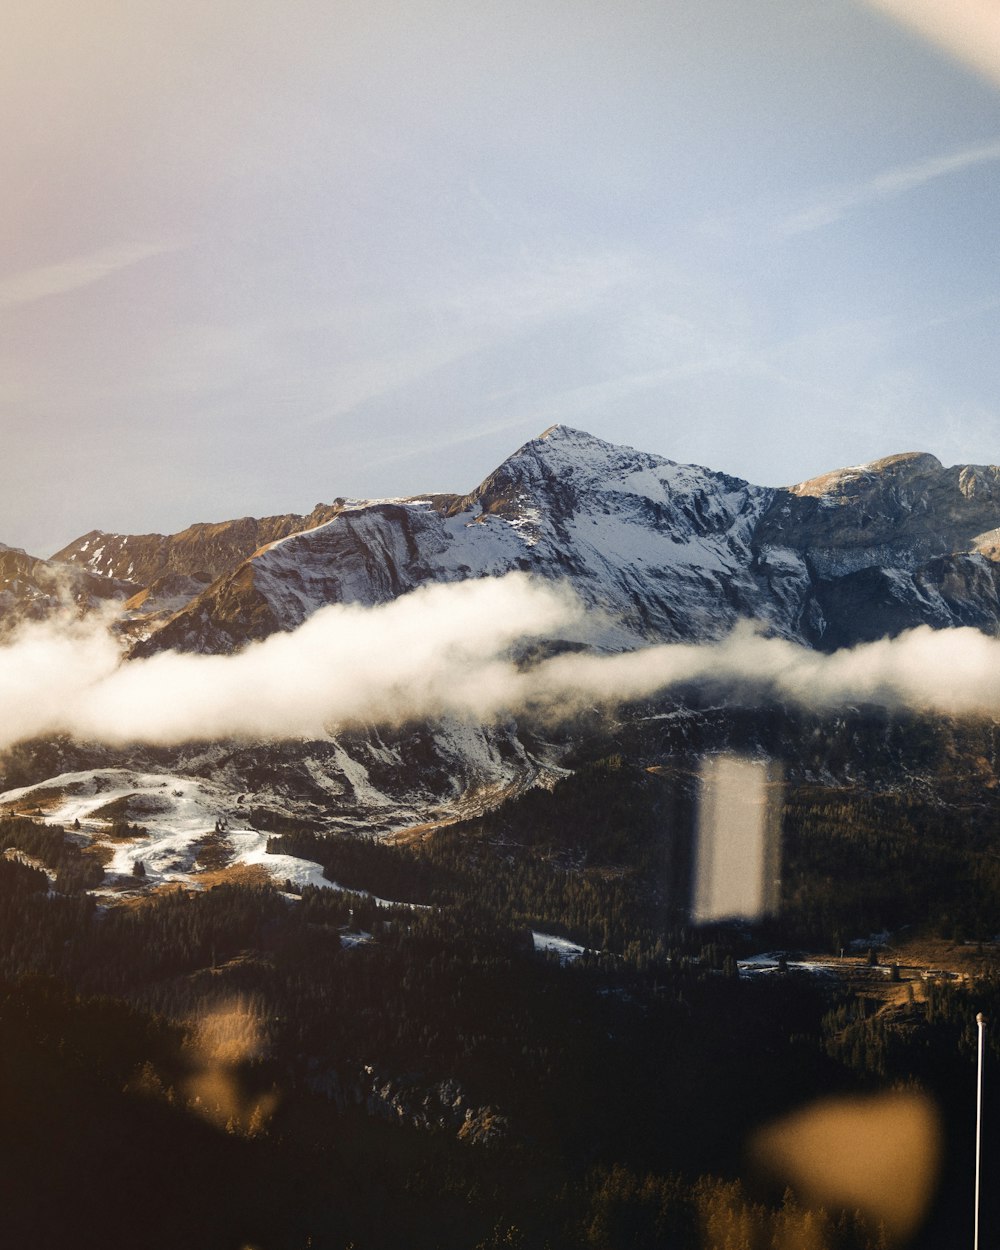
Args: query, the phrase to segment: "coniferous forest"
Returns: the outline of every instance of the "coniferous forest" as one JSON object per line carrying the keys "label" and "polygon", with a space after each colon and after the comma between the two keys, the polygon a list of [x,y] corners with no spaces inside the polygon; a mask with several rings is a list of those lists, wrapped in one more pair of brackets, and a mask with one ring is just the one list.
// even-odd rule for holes
{"label": "coniferous forest", "polygon": [[[781,909],[756,923],[692,924],[684,891],[691,749],[713,749],[710,715],[692,743],[622,731],[574,759],[552,789],[534,789],[479,817],[392,842],[294,829],[271,837],[271,849],[316,861],[340,888],[289,890],[245,874],[204,889],[101,894],[102,865],[70,831],[21,815],[0,818],[0,1092],[4,1145],[0,1184],[8,1245],[366,1250],[384,1247],[735,1250],[951,1246],[971,1237],[977,1011],[998,1019],[1000,981],[992,971],[1000,925],[1000,806],[993,781],[994,727],[858,717],[829,726],[823,746],[800,726],[754,719],[749,748],[782,751],[782,735],[799,743],[784,792]],[[761,1129],[821,1100],[919,1093],[933,1110],[939,1148],[920,1220],[902,1235],[866,1202],[818,1202],[754,1153]],[[900,953],[924,941],[951,964],[919,975]],[[871,1163],[874,1192],[903,1183],[877,1151]],[[987,1185],[982,1226],[1000,1230],[1000,1205]],[[769,974],[754,976],[748,958],[775,951]],[[812,970],[807,956],[850,969],[850,976]],[[985,1153],[1000,1145],[987,1105]],[[989,1029],[987,1064],[1000,1056]]]}

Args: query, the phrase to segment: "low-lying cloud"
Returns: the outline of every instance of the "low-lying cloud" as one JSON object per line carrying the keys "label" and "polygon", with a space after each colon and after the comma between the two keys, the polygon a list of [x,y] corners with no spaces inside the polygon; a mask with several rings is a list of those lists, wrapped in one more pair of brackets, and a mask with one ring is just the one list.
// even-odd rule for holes
{"label": "low-lying cloud", "polygon": [[194,740],[308,738],[363,724],[392,724],[451,716],[481,723],[527,712],[554,720],[594,704],[612,706],[700,682],[738,690],[745,698],[771,696],[819,709],[861,703],[963,714],[1000,714],[1000,642],[967,628],[937,631],[922,626],[903,635],[827,655],[742,627],[717,643],[657,645],[623,654],[564,653],[528,666],[513,657],[518,646],[535,641],[584,636],[593,617],[567,587],[515,575],[428,587],[381,606],[332,605],[320,610],[294,632],[274,635],[227,657],[169,652],[129,661],[103,622],[59,620],[23,626],[0,650],[0,748],[29,738],[60,733],[111,744],[140,743],[172,745]]}

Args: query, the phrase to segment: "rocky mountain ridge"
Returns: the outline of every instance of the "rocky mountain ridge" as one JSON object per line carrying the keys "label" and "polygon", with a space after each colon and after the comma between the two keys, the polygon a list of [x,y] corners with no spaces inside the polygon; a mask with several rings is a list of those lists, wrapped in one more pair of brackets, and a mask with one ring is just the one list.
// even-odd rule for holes
{"label": "rocky mountain ridge", "polygon": [[909,453],[784,489],[762,488],[714,471],[623,448],[563,427],[555,427],[521,448],[466,496],[343,506],[335,517],[264,547],[203,591],[143,644],[142,650],[230,651],[250,638],[293,627],[324,603],[383,603],[424,583],[497,575],[519,568],[542,578],[567,579],[585,603],[609,621],[601,645],[617,651],[650,642],[718,638],[741,619],[753,618],[773,633],[828,650],[926,623],[938,628],[968,624],[992,633],[1000,629],[1000,566],[996,561],[1000,503],[999,469],[988,466],[943,467],[933,456]]}
{"label": "rocky mountain ridge", "polygon": [[945,467],[929,453],[908,453],[829,473],[789,488],[762,488],[722,473],[615,445],[564,426],[555,426],[522,446],[470,493],[380,501],[336,500],[309,513],[194,525],[176,535],[111,535],[92,530],[45,561],[31,560],[19,575],[0,561],[2,604],[7,613],[30,596],[36,615],[46,603],[46,580],[70,586],[74,598],[121,600],[124,627],[139,639],[138,653],[169,649],[228,652],[276,631],[294,628],[325,603],[381,604],[428,582],[501,575],[515,569],[570,582],[587,606],[606,616],[603,645],[615,651],[654,641],[717,638],[740,619],[752,618],[779,635],[829,650],[925,623],[938,628],[968,624],[992,633],[1000,628],[1000,468],[980,465]]}

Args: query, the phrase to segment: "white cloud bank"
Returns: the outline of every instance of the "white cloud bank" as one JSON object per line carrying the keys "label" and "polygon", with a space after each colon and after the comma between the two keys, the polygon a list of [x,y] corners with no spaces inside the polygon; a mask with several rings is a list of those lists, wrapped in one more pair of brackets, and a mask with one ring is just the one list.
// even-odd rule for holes
{"label": "white cloud bank", "polygon": [[526,668],[510,660],[510,648],[521,641],[578,635],[589,617],[566,587],[515,575],[423,588],[379,608],[333,605],[320,610],[293,633],[274,635],[232,656],[203,656],[170,652],[128,662],[101,623],[61,621],[24,626],[0,651],[0,748],[36,736],[58,733],[115,744],[136,742],[169,745],[192,740],[311,737],[351,725],[394,724],[449,715],[481,722],[529,711],[554,719],[595,703],[611,706],[693,682],[721,683],[819,708],[861,702],[965,714],[1000,714],[1000,642],[971,629],[935,631],[923,626],[901,636],[828,655],[742,628],[716,644],[663,644],[621,655],[563,654]]}

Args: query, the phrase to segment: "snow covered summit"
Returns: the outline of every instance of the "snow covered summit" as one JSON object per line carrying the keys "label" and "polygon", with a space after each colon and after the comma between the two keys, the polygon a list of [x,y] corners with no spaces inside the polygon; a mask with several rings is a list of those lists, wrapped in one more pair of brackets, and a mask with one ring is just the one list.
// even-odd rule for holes
{"label": "snow covered summit", "polygon": [[617,649],[655,640],[718,636],[742,616],[762,616],[784,631],[784,621],[771,612],[771,598],[752,570],[751,533],[773,493],[727,476],[612,444],[558,425],[520,448],[470,494],[347,506],[326,523],[284,538],[261,550],[211,586],[161,629],[146,647],[226,652],[246,640],[298,625],[317,608],[328,603],[380,604],[427,582],[447,582],[523,570],[544,578],[567,579],[588,606],[602,613],[608,622],[603,644]]}

